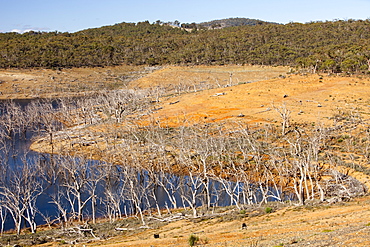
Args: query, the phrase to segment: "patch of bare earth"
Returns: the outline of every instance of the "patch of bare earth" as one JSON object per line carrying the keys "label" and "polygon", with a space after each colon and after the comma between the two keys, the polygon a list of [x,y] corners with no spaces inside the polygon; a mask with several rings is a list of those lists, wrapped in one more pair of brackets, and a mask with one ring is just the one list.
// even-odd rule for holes
{"label": "patch of bare earth", "polygon": [[334,121],[328,119],[338,112],[359,112],[368,117],[369,94],[370,80],[346,77],[322,77],[318,75],[289,75],[285,78],[277,78],[242,84],[226,87],[169,97],[163,100],[160,105],[162,108],[151,116],[157,120],[165,123],[177,125],[181,123],[183,118],[207,122],[218,121],[226,119],[234,120],[252,123],[255,122],[280,122],[279,113],[273,109],[284,104],[291,112],[291,118],[293,122],[304,123],[321,122],[330,124]]}
{"label": "patch of bare earth", "polygon": [[[188,239],[192,233],[199,237],[198,246],[370,246],[370,213],[367,207],[370,201],[369,197],[365,198],[360,198],[344,204],[330,206],[300,207],[288,206],[269,214],[265,214],[258,216],[253,216],[253,212],[245,214],[245,217],[238,220],[228,221],[224,221],[219,218],[206,218],[198,221],[188,220],[177,221],[156,229],[150,229],[140,233],[129,236],[116,237],[116,238],[95,244],[107,246],[189,246]],[[248,229],[242,229],[242,223],[246,223]],[[159,238],[154,238],[154,234],[159,234]]]}
{"label": "patch of bare earth", "polygon": [[146,68],[143,66],[116,66],[118,67],[75,68],[55,70],[49,69],[14,69],[0,70],[0,99],[18,99],[41,98],[52,98],[70,96],[77,96],[96,91],[106,89],[115,89],[125,87],[131,80],[139,78],[153,71],[155,68]]}

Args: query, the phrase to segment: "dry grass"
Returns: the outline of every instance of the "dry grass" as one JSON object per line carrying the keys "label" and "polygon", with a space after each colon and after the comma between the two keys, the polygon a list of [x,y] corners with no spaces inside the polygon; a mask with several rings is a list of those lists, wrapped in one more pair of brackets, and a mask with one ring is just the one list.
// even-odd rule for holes
{"label": "dry grass", "polygon": [[[339,205],[331,206],[305,206],[297,207],[288,205],[269,214],[263,214],[253,211],[248,212],[243,216],[236,219],[224,220],[220,217],[206,218],[197,221],[189,220],[184,220],[173,222],[161,227],[147,230],[130,236],[117,237],[103,242],[98,242],[90,245],[117,246],[184,246],[188,246],[188,240],[192,233],[199,237],[198,246],[306,246],[369,246],[370,242],[369,238],[370,234],[369,221],[370,213],[364,205],[369,204],[369,197],[365,198],[360,198],[354,201]],[[247,224],[247,229],[241,229],[242,222]],[[159,234],[160,239],[154,239],[153,234]]]}
{"label": "dry grass", "polygon": [[125,87],[131,80],[139,78],[153,71],[144,67],[134,66],[117,66],[119,67],[93,68],[75,68],[58,70],[44,69],[22,69],[0,70],[0,99],[20,99],[37,98],[54,97],[73,96],[80,95],[91,92],[104,89],[115,89]]}

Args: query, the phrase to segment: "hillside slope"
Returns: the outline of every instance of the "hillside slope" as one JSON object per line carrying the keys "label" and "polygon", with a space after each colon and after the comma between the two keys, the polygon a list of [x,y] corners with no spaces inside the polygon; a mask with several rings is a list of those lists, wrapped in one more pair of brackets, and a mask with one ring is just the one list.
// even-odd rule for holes
{"label": "hillside slope", "polygon": [[[229,221],[222,218],[206,218],[194,220],[185,220],[173,222],[157,229],[150,229],[138,234],[130,234],[126,236],[118,237],[103,243],[96,243],[100,246],[158,246],[175,246],[182,247],[189,246],[188,239],[192,233],[199,237],[198,246],[205,246],[209,247],[224,246],[234,247],[249,246],[259,247],[266,246],[291,246],[297,247],[312,246],[316,247],[323,246],[370,246],[370,227],[369,225],[370,213],[366,206],[370,203],[370,197],[356,199],[351,202],[345,203],[338,205],[328,205],[300,207],[289,206],[278,210],[270,214],[263,214],[259,216],[253,216],[257,211],[249,213],[237,220]],[[242,222],[247,224],[247,229],[241,229]],[[153,234],[160,234],[158,239],[153,238]]]}

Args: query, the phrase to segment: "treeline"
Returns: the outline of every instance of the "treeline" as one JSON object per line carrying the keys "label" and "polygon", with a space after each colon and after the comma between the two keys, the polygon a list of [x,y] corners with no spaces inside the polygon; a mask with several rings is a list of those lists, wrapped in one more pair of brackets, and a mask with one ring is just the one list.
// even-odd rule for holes
{"label": "treeline", "polygon": [[157,22],[152,24],[148,22],[132,23],[124,23],[72,33],[46,32],[30,32],[22,34],[12,33],[0,33],[0,68],[6,68],[16,67],[20,68],[41,67],[54,68],[63,67],[104,66],[124,64],[137,65],[163,65],[167,64],[182,65],[215,65],[238,64],[253,64],[277,66],[282,65],[294,66],[308,69],[314,72],[318,71],[337,72],[370,72],[370,19],[367,20],[358,20],[315,22],[305,24],[297,23],[290,23],[285,25],[265,24],[250,26],[241,26],[210,30],[200,30],[195,26],[191,31]]}

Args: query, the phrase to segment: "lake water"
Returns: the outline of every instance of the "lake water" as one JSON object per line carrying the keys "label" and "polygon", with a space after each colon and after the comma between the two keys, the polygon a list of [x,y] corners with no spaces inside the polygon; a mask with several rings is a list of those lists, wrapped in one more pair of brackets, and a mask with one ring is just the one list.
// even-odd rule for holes
{"label": "lake water", "polygon": [[[140,210],[145,210],[151,208],[160,208],[187,207],[191,206],[196,207],[207,204],[207,197],[210,201],[209,204],[213,206],[227,206],[236,202],[241,203],[258,202],[263,199],[258,188],[249,184],[228,182],[227,185],[234,195],[234,202],[230,197],[230,193],[226,193],[225,185],[210,179],[207,184],[201,179],[195,177],[191,178],[187,176],[179,177],[169,174],[159,174],[150,176],[147,171],[143,171],[132,167],[115,166],[97,161],[66,160],[62,157],[53,155],[52,163],[50,155],[41,154],[29,150],[32,140],[36,133],[29,128],[25,136],[14,134],[10,140],[3,135],[2,148],[0,152],[2,159],[1,166],[11,167],[10,171],[22,170],[25,160],[30,166],[42,163],[47,170],[55,165],[59,172],[55,179],[51,182],[40,174],[38,179],[43,181],[43,192],[37,199],[35,207],[38,211],[35,217],[36,224],[44,224],[45,220],[41,215],[48,216],[51,220],[60,218],[61,214],[65,213],[67,217],[74,217],[80,206],[78,202],[79,195],[85,205],[81,211],[85,219],[91,218],[93,205],[96,207],[96,217],[117,217],[118,213],[128,215],[136,213]],[[5,224],[5,230],[14,228],[14,223],[8,212]],[[58,209],[56,204],[51,201],[54,196],[60,196],[59,203],[63,210]],[[23,110],[31,102],[28,100],[17,101]],[[4,151],[4,147],[12,147],[7,156]],[[5,179],[5,174],[1,174],[4,181],[13,182]],[[23,226],[27,227],[26,221],[23,219]],[[253,196],[245,191],[253,191]],[[209,195],[204,194],[208,187]],[[57,108],[55,101],[53,107]],[[36,134],[42,134],[42,130]],[[2,184],[7,187],[10,184]],[[81,188],[76,187],[79,183]],[[26,155],[26,159],[21,159]]]}

